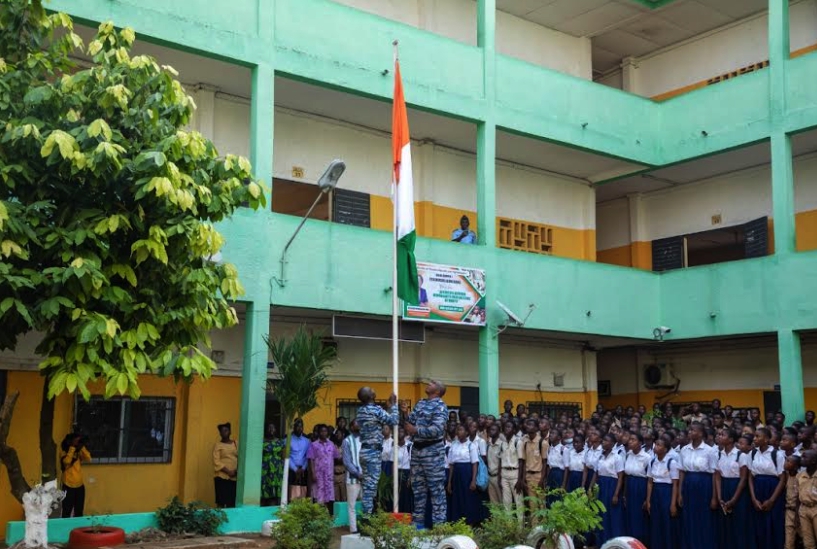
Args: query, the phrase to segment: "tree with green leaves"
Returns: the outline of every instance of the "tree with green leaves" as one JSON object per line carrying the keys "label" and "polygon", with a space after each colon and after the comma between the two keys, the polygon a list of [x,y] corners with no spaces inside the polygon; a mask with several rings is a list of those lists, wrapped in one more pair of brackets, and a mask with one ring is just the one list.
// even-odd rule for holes
{"label": "tree with green leaves", "polygon": [[[243,202],[255,209],[266,203],[261,184],[253,180],[249,161],[232,155],[219,156],[211,141],[186,128],[196,107],[169,66],[161,66],[150,56],[130,54],[135,32],[104,22],[87,48],[66,14],[45,12],[41,0],[3,0],[0,7],[0,177],[0,349],[14,349],[20,337],[30,331],[44,334],[37,351],[43,358],[39,369],[46,378],[40,432],[44,474],[56,475],[56,452],[52,434],[54,397],[66,391],[90,398],[90,384],[101,382],[105,396],[140,397],[139,375],[152,374],[184,380],[209,377],[215,365],[201,349],[209,346],[209,331],[235,325],[238,319],[230,302],[243,293],[235,267],[212,260],[224,242],[214,225],[230,216]],[[15,453],[5,442],[17,396],[11,394],[0,414],[0,460],[6,465],[16,498],[28,489]],[[79,68],[71,57],[86,53],[92,62]]]}
{"label": "tree with green leaves", "polygon": [[288,492],[289,459],[291,448],[291,432],[289,428],[290,420],[301,418],[319,406],[318,392],[329,384],[328,370],[337,356],[335,347],[326,345],[321,335],[308,331],[305,326],[300,326],[296,332],[290,336],[283,336],[277,339],[265,338],[273,359],[275,375],[268,383],[268,390],[274,394],[280,403],[284,425],[288,432],[284,460],[284,474],[282,490],[282,504],[287,504]]}

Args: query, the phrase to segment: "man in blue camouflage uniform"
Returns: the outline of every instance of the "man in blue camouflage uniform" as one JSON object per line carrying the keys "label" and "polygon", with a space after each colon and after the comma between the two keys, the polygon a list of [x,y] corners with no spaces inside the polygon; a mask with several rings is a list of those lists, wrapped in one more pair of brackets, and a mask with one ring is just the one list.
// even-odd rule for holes
{"label": "man in blue camouflage uniform", "polygon": [[383,448],[383,438],[382,429],[383,425],[395,426],[399,420],[399,414],[396,402],[396,395],[391,394],[388,404],[390,409],[388,413],[375,403],[376,395],[374,390],[369,387],[362,387],[358,392],[358,398],[362,404],[358,411],[356,419],[360,427],[360,440],[361,444],[359,459],[363,474],[362,482],[361,499],[363,514],[368,515],[373,512],[374,502],[377,486],[381,471],[381,455]]}
{"label": "man in blue camouflage uniform", "polygon": [[406,433],[412,437],[411,468],[411,478],[414,497],[414,511],[412,518],[416,527],[421,530],[427,525],[426,517],[427,499],[431,499],[431,525],[446,523],[447,511],[445,488],[445,470],[446,464],[444,438],[445,428],[448,417],[448,409],[442,398],[446,391],[445,385],[437,381],[431,381],[427,386],[425,391],[428,398],[419,401],[407,418],[404,427]]}

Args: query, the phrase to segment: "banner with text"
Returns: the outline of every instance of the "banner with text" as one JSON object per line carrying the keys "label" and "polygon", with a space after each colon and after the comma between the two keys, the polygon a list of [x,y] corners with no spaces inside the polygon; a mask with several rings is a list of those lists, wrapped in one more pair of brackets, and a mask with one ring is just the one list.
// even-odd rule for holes
{"label": "banner with text", "polygon": [[403,303],[403,317],[408,320],[480,326],[485,326],[485,274],[484,270],[417,262],[420,288],[419,306],[414,306]]}

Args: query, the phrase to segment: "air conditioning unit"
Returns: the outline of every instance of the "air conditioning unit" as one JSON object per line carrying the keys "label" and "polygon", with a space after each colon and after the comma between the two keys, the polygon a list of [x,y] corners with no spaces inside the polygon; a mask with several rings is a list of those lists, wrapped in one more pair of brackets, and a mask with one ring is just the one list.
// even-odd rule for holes
{"label": "air conditioning unit", "polygon": [[673,372],[672,365],[666,364],[653,364],[644,366],[643,373],[644,386],[649,389],[667,389],[676,387],[679,381]]}

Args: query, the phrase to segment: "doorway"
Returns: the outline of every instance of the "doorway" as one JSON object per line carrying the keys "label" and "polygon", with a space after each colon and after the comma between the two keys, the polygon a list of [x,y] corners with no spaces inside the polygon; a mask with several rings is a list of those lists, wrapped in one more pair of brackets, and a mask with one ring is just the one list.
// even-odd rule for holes
{"label": "doorway", "polygon": [[461,387],[460,392],[461,392],[460,409],[464,410],[471,416],[476,418],[480,412],[479,387]]}
{"label": "doorway", "polygon": [[770,412],[777,412],[782,410],[782,399],[780,391],[764,391],[763,397],[764,409],[764,413],[762,417],[765,418],[765,415]]}
{"label": "doorway", "polygon": [[274,394],[268,392],[266,395],[265,411],[264,418],[264,436],[265,440],[269,436],[268,429],[269,425],[275,425],[278,437],[284,437],[288,431],[288,427],[283,424],[283,418],[280,403],[277,399]]}

